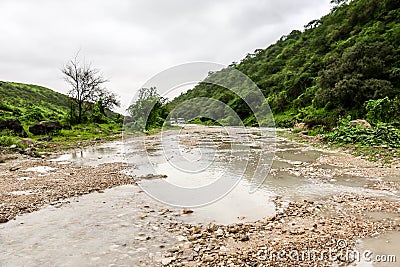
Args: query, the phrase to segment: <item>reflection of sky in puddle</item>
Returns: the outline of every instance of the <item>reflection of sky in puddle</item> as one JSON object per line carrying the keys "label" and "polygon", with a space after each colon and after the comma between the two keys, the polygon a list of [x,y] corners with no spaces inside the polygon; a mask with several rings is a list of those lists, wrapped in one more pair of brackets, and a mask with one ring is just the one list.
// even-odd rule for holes
{"label": "reflection of sky in puddle", "polygon": [[[360,253],[360,262],[356,262],[353,266],[360,267],[378,267],[399,266],[400,254],[400,231],[389,231],[384,234],[373,237],[366,238],[359,241],[354,250]],[[378,254],[380,258],[383,255],[382,259],[388,259],[387,255],[388,256],[395,256],[396,261],[392,262],[371,262],[372,259],[373,261]],[[366,255],[368,257],[363,257]]]}
{"label": "reflection of sky in puddle", "polygon": [[19,181],[25,181],[30,180],[34,180],[34,178],[28,177],[20,177],[16,179]]}
{"label": "reflection of sky in puddle", "polygon": [[[299,144],[281,139],[277,140],[276,154],[272,166],[276,174],[267,176],[271,161],[274,139],[267,135],[262,136],[258,133],[249,134],[240,129],[228,135],[220,133],[192,133],[188,135],[170,131],[163,135],[162,139],[156,136],[152,136],[108,144],[93,148],[84,149],[80,152],[61,156],[54,160],[60,163],[68,161],[81,165],[94,166],[101,163],[116,162],[120,161],[129,163],[133,166],[128,173],[134,176],[145,176],[149,174],[161,174],[167,176],[166,181],[177,186],[188,188],[194,188],[209,185],[223,175],[235,177],[245,172],[237,186],[227,195],[216,203],[196,209],[194,214],[188,216],[189,220],[198,221],[216,220],[220,222],[237,221],[237,217],[243,216],[250,220],[258,219],[270,215],[274,212],[270,197],[278,195],[284,196],[285,200],[312,200],[341,193],[362,194],[387,198],[399,198],[395,194],[365,188],[377,179],[343,175],[338,176],[328,170],[340,169],[341,167],[317,163],[318,157],[336,154],[308,147],[303,144]],[[287,169],[307,166],[307,164],[318,164],[313,167],[326,170],[313,176],[293,175]],[[160,191],[163,190],[160,181],[156,179],[149,179],[139,181]],[[250,187],[262,182],[258,191],[253,194],[249,193]]]}
{"label": "reflection of sky in puddle", "polygon": [[94,166],[105,163],[118,162],[124,162],[123,149],[125,145],[121,142],[114,142],[111,143],[95,147],[84,148],[79,151],[67,154],[62,155],[50,160],[59,164],[66,164],[73,163],[78,165],[87,166]]}
{"label": "reflection of sky in puddle", "polygon": [[36,193],[30,190],[17,190],[19,191],[15,191],[9,192],[10,195],[14,195],[18,196],[29,195],[35,194]]}
{"label": "reflection of sky in puddle", "polygon": [[53,170],[55,170],[57,169],[52,167],[46,166],[39,166],[35,167],[27,168],[27,169],[23,171],[28,172],[34,172],[43,173],[43,174]]}

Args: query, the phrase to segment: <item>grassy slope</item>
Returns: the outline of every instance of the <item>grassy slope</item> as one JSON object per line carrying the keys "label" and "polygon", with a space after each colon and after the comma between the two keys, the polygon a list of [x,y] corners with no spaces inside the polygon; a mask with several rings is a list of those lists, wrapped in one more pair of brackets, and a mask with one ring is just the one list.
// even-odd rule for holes
{"label": "grassy slope", "polygon": [[9,82],[0,82],[0,119],[11,118],[18,118],[22,123],[26,125],[37,121],[43,119],[61,120],[68,111],[69,109],[69,97],[65,95],[44,87],[40,86]]}
{"label": "grassy slope", "polygon": [[[0,119],[17,118],[21,121],[26,131],[32,125],[41,120],[55,120],[60,122],[64,122],[65,115],[69,112],[69,97],[65,95],[41,86],[17,83],[9,82],[0,82]],[[71,130],[64,129],[52,136],[53,140],[49,142],[42,148],[38,148],[38,151],[45,150],[55,150],[75,147],[78,145],[90,144],[89,140],[96,139],[111,140],[116,138],[120,138],[121,124],[109,120],[109,122],[100,124],[92,123],[74,125]],[[0,132],[0,147],[6,147],[15,144],[25,149],[26,145],[21,144],[20,137],[14,136],[7,132]],[[29,137],[36,141],[43,136],[34,136],[27,131]],[[108,116],[117,114],[107,110]]]}

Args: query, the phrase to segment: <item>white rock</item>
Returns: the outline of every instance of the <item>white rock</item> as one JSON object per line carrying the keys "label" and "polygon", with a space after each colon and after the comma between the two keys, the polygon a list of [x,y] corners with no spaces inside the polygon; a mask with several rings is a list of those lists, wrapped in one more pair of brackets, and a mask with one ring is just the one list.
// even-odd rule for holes
{"label": "white rock", "polygon": [[220,228],[217,228],[219,229],[215,232],[217,237],[220,237],[224,235],[224,231]]}
{"label": "white rock", "polygon": [[163,258],[161,261],[162,265],[167,265],[169,264],[174,260],[176,259],[173,257],[169,257],[167,258]]}

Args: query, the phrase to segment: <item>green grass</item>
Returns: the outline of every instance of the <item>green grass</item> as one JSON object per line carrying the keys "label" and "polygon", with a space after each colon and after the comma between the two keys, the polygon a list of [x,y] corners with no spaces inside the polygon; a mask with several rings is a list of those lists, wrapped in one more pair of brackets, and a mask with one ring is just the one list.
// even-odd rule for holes
{"label": "green grass", "polygon": [[[35,136],[29,132],[29,127],[42,120],[54,120],[64,124],[68,113],[70,109],[70,100],[68,96],[41,86],[17,83],[9,82],[0,82],[0,120],[12,118],[17,118],[22,124],[29,137],[35,142],[39,142],[40,138],[44,137],[43,135]],[[107,123],[98,124],[96,123],[89,123],[72,126],[71,130],[61,129],[63,130],[51,134],[52,141],[48,142],[46,146],[37,150],[41,151],[52,150],[68,148],[72,148],[78,144],[87,143],[93,139],[112,140],[121,137],[122,124],[114,122],[112,119],[106,119]],[[9,147],[14,144],[22,148],[25,148],[21,141],[21,137],[15,136],[10,131],[0,132],[0,147]]]}
{"label": "green grass", "polygon": [[[93,141],[109,141],[117,139],[122,138],[122,126],[118,124],[97,124],[93,123],[91,124],[82,124],[73,126],[71,130],[62,129],[62,130],[58,132],[51,135],[52,139],[51,141],[47,142],[45,147],[37,149],[41,152],[44,151],[50,151],[62,149],[66,149],[73,148],[77,146],[84,146],[88,145]],[[45,137],[40,135],[38,136],[32,136],[33,141],[38,143],[40,138]]]}
{"label": "green grass", "polygon": [[41,120],[55,120],[59,121],[63,119],[65,115],[69,110],[69,97],[65,95],[41,86],[17,83],[9,82],[0,82],[0,119],[17,118],[19,119],[25,128]]}
{"label": "green grass", "polygon": [[0,136],[0,146],[7,147],[12,146],[10,145],[16,144],[16,140],[15,140],[16,138],[15,137],[7,136]]}
{"label": "green grass", "polygon": [[[359,156],[369,161],[374,162],[378,162],[384,165],[389,165],[398,158],[398,155],[400,155],[400,148],[396,147],[392,147],[385,145],[374,145],[373,143],[361,142],[342,142],[341,139],[333,139],[329,142],[328,136],[336,135],[335,130],[330,132],[322,132],[323,139],[322,142],[312,142],[308,139],[303,138],[297,135],[298,131],[291,131],[279,132],[278,134],[283,137],[297,142],[310,144],[317,147],[321,148],[330,149],[337,149],[346,153],[349,153],[355,156]],[[357,131],[357,129],[349,129],[351,130],[344,131],[338,130],[342,133],[346,135],[352,135],[355,139],[354,131]],[[315,135],[312,133],[310,133],[313,130],[309,130],[309,134],[307,135]],[[370,132],[376,131],[376,129],[371,129]]]}

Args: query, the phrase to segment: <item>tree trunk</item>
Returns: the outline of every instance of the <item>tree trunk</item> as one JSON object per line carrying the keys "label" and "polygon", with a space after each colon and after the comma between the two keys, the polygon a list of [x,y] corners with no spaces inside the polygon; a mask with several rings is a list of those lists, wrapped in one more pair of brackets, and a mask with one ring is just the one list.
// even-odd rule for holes
{"label": "tree trunk", "polygon": [[78,123],[82,123],[82,104],[80,101],[78,104]]}

